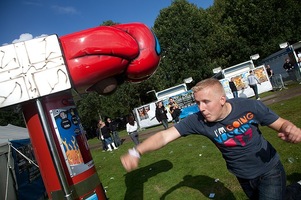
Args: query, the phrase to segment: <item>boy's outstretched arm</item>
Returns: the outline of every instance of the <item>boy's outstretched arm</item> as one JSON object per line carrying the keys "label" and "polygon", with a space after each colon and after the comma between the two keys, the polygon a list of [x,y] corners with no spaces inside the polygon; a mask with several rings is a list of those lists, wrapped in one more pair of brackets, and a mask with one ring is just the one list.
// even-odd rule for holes
{"label": "boy's outstretched arm", "polygon": [[168,129],[157,133],[148,138],[137,146],[136,148],[132,149],[130,149],[128,153],[122,156],[121,157],[121,161],[124,167],[128,172],[133,170],[137,168],[139,163],[140,155],[142,155],[148,152],[154,151],[159,149],[161,148],[170,142],[180,137],[180,133],[178,132],[176,128],[172,127]]}

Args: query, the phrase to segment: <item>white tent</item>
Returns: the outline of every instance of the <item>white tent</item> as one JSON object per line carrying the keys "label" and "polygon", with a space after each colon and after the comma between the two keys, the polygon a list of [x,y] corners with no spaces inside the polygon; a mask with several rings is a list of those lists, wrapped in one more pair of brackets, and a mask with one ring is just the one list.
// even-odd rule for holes
{"label": "white tent", "polygon": [[[0,199],[6,200],[23,199],[41,199],[44,197],[45,191],[44,185],[42,181],[38,167],[32,159],[34,159],[34,155],[32,150],[28,132],[27,128],[20,127],[9,124],[6,126],[0,126],[0,192]],[[32,191],[33,186],[37,188],[37,191]],[[36,186],[41,184],[40,188]],[[25,174],[27,176],[22,176]]]}
{"label": "white tent", "polygon": [[2,146],[3,142],[5,145],[8,141],[18,139],[25,139],[29,138],[29,134],[27,128],[20,127],[9,124],[6,126],[0,126],[0,146]]}

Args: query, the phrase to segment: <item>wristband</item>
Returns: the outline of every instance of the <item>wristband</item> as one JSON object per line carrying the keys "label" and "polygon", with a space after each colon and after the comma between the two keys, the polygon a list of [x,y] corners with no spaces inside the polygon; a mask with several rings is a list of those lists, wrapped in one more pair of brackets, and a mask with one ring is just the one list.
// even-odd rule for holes
{"label": "wristband", "polygon": [[128,150],[129,155],[131,155],[132,156],[140,159],[140,153],[135,149],[137,148],[133,148]]}

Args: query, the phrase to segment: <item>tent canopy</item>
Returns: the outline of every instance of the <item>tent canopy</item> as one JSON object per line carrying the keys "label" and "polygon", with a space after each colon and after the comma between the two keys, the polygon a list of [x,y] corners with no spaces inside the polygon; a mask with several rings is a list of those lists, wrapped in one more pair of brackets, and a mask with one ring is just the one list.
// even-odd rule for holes
{"label": "tent canopy", "polygon": [[20,127],[9,124],[5,126],[0,126],[0,146],[1,146],[4,144],[2,143],[7,144],[8,141],[14,140],[25,139],[29,138],[29,134],[27,128]]}

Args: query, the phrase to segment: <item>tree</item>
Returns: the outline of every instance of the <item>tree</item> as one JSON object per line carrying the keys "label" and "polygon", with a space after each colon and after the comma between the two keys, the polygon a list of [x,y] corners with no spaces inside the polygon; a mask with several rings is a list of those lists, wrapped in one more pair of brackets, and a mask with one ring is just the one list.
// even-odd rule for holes
{"label": "tree", "polygon": [[186,0],[175,0],[170,7],[161,10],[159,15],[156,20],[153,29],[159,40],[163,51],[160,66],[157,72],[154,76],[160,77],[159,80],[167,80],[169,81],[161,84],[165,88],[173,86],[177,84],[183,83],[183,79],[189,77],[193,77],[194,80],[199,80],[212,75],[210,70],[207,66],[206,57],[204,49],[206,48],[206,39],[208,32],[208,20],[206,17],[206,12],[202,9],[198,9],[196,5],[188,3]]}
{"label": "tree", "polygon": [[15,106],[10,106],[5,108],[1,108],[0,111],[0,124],[1,126],[5,126],[9,124],[12,124],[18,126],[25,127],[25,123],[23,118],[22,111],[20,107],[20,105],[13,105]]}
{"label": "tree", "polygon": [[108,20],[106,21],[105,21],[100,25],[105,26],[110,26],[119,24],[121,23],[113,22],[112,20]]}
{"label": "tree", "polygon": [[[278,50],[279,50],[279,43],[296,40],[296,36],[299,34],[300,24],[301,22],[298,14],[292,14],[299,11],[301,5],[295,0],[254,0],[250,1],[244,0],[215,0],[214,6],[209,11],[209,15],[214,21],[216,32],[212,36],[211,40],[215,45],[219,40],[220,46],[214,45],[212,46],[211,52],[215,52],[219,49],[223,51],[218,53],[222,57],[227,59],[228,65],[224,66],[225,67],[229,66],[248,60],[250,55],[258,53],[263,57],[265,57]],[[284,27],[280,25],[287,25]]]}

